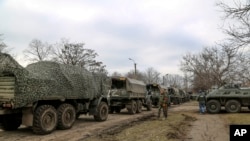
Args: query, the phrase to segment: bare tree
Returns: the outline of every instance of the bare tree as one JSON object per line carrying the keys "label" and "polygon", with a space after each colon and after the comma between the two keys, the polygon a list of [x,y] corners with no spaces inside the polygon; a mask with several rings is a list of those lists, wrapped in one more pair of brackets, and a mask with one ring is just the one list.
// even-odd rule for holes
{"label": "bare tree", "polygon": [[92,72],[98,72],[107,73],[107,71],[105,69],[106,66],[101,62],[95,60],[98,55],[94,50],[84,48],[84,43],[69,43],[69,40],[65,39],[62,39],[61,42],[56,44],[53,49],[53,53],[54,55],[53,60],[60,63],[64,64],[68,64],[76,66],[79,66],[88,70]]}
{"label": "bare tree", "polygon": [[184,78],[181,76],[177,74],[168,74],[168,75],[165,79],[166,84],[171,87],[182,88],[184,84]]}
{"label": "bare tree", "polygon": [[111,76],[122,76],[122,74],[118,72],[116,72],[116,71],[112,73]]}
{"label": "bare tree", "polygon": [[249,1],[244,1],[236,0],[238,1],[233,1],[233,3],[220,2],[216,4],[222,9],[222,10],[224,14],[224,18],[223,16],[224,22],[224,26],[223,30],[229,37],[228,41],[230,42],[230,46],[237,48],[243,48],[247,46],[250,42],[250,24],[249,20],[250,12],[250,5]]}
{"label": "bare tree", "polygon": [[144,75],[144,73],[139,70],[136,71],[136,75],[135,76],[135,71],[134,70],[130,70],[129,72],[125,74],[126,77],[135,79],[140,80],[145,82]]}
{"label": "bare tree", "polygon": [[146,70],[144,76],[144,82],[148,84],[151,83],[160,83],[161,79],[160,78],[160,73],[152,67],[151,67],[147,69]]}
{"label": "bare tree", "polygon": [[51,53],[51,45],[50,45],[46,42],[44,43],[41,41],[37,39],[33,39],[29,44],[28,48],[24,50],[24,54],[27,59],[32,62],[35,62],[47,60],[51,59],[49,57]]}
{"label": "bare tree", "polygon": [[[0,38],[0,54],[2,52],[6,52],[7,45],[4,43],[2,38]],[[1,37],[3,34],[0,34]]]}
{"label": "bare tree", "polygon": [[220,45],[220,47],[213,47],[209,48],[209,47],[204,48],[202,52],[198,54],[191,54],[189,53],[184,56],[183,55],[183,60],[181,62],[181,69],[185,72],[189,72],[193,74],[193,84],[196,90],[203,89],[207,89],[211,88],[212,85],[216,85],[220,86],[224,84],[226,82],[230,82],[235,80],[238,78],[235,78],[236,74],[243,73],[239,71],[240,66],[240,62],[238,61],[239,55],[237,52],[237,49],[229,47],[225,45]]}

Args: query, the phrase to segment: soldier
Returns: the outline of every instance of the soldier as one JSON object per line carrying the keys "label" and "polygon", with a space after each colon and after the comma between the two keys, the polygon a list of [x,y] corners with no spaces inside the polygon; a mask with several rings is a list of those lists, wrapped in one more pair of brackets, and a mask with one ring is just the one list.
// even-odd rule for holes
{"label": "soldier", "polygon": [[166,92],[163,90],[161,90],[161,93],[159,99],[159,107],[158,114],[158,118],[160,118],[161,112],[162,109],[163,111],[163,116],[164,116],[163,120],[165,120],[167,117],[168,107],[167,103],[168,105],[168,98]]}
{"label": "soldier", "polygon": [[197,100],[199,103],[199,108],[200,114],[204,114],[205,113],[206,105],[206,97],[204,92],[200,91],[198,97],[197,96]]}

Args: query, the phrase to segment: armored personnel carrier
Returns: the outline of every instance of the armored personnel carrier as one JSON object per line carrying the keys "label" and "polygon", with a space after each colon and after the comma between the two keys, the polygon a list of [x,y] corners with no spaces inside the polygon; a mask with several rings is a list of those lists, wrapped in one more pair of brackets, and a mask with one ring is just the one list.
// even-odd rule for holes
{"label": "armored personnel carrier", "polygon": [[120,113],[121,109],[122,109],[126,108],[130,114],[133,114],[142,112],[142,106],[144,106],[148,109],[146,110],[151,110],[152,105],[150,100],[148,96],[147,95],[146,86],[144,82],[142,81],[137,80],[125,77],[111,77],[112,85],[111,83],[111,88],[109,92],[110,102],[110,113],[117,112],[115,113]]}
{"label": "armored personnel carrier", "polygon": [[227,112],[232,113],[237,113],[241,111],[241,107],[246,107],[250,108],[250,88],[240,88],[239,85],[229,84],[228,84],[216,89],[214,89],[206,95],[207,103],[206,102],[207,111],[210,113],[218,113],[220,112],[222,107],[224,107]]}
{"label": "armored personnel carrier", "polygon": [[82,68],[50,62],[40,62],[31,64],[24,68],[20,65],[9,55],[0,53],[0,121],[4,130],[16,130],[21,124],[32,127],[34,133],[39,134],[47,134],[52,132],[56,129],[68,129],[72,127],[77,116],[81,114],[86,114],[93,115],[95,120],[100,121],[105,121],[108,116],[109,107],[108,100],[105,95],[107,95],[109,81],[108,77],[102,74],[94,74]]}

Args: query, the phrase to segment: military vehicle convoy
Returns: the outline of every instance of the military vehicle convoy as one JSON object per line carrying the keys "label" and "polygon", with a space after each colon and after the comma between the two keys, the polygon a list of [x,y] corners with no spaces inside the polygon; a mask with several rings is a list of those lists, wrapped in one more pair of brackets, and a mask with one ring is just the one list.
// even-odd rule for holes
{"label": "military vehicle convoy", "polygon": [[52,132],[56,129],[68,129],[72,127],[77,116],[81,114],[86,114],[93,115],[94,119],[98,121],[104,121],[108,118],[109,104],[109,100],[105,95],[108,91],[109,78],[101,74],[93,74],[82,68],[60,64],[52,62],[40,62],[28,65],[25,69],[21,66],[9,55],[0,53],[0,122],[2,125],[4,130],[15,130],[22,124],[28,126],[32,126],[33,132],[37,134],[47,134]]}
{"label": "military vehicle convoy", "polygon": [[190,95],[183,90],[181,89],[179,89],[179,92],[181,96],[181,100],[182,102],[186,102],[190,100]]}
{"label": "military vehicle convoy", "polygon": [[144,106],[148,109],[146,110],[151,110],[152,105],[150,100],[148,96],[147,97],[146,87],[145,83],[141,81],[125,77],[120,77],[116,76],[118,77],[111,77],[112,85],[111,83],[111,88],[108,95],[109,95],[110,101],[110,113],[117,112],[115,113],[120,113],[121,109],[122,109],[126,108],[130,114],[141,113],[142,111],[142,106]]}
{"label": "military vehicle convoy", "polygon": [[[158,105],[159,102],[160,92],[163,91],[167,93],[168,93],[168,88],[164,86],[159,84],[154,83],[152,84],[147,84],[146,86],[148,93],[149,96],[152,101],[152,105],[156,107],[158,107],[159,103]],[[171,102],[169,94],[168,97],[168,106],[171,106]]]}
{"label": "military vehicle convoy", "polygon": [[171,99],[171,103],[173,103],[175,105],[182,103],[183,96],[180,94],[179,89],[173,87],[169,87],[168,89],[168,93],[169,93]]}
{"label": "military vehicle convoy", "polygon": [[210,92],[206,95],[207,102],[206,104],[206,108],[208,112],[214,114],[214,113],[218,113],[220,112],[222,107],[225,107],[225,110],[230,113],[237,113],[241,111],[241,107],[246,107],[250,108],[250,88],[241,88],[237,85],[232,84],[228,84],[216,89],[215,89]]}

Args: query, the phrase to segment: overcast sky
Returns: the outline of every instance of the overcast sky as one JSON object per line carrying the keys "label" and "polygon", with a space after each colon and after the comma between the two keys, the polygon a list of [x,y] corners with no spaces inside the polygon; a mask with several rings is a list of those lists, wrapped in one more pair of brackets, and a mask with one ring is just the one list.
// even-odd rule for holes
{"label": "overcast sky", "polygon": [[180,61],[183,55],[189,52],[193,53],[201,51],[204,46],[212,46],[216,42],[223,39],[225,35],[220,31],[222,13],[219,12],[219,8],[215,6],[217,0],[0,0],[0,32],[4,41],[9,47],[13,48],[11,52],[17,55],[17,58],[20,64],[25,66],[28,63],[23,60],[23,50],[27,48],[31,40],[35,38],[47,43],[56,43],[62,38],[69,38],[71,42],[81,42],[85,43],[85,48],[94,49],[99,55],[97,60],[102,62],[107,66],[106,68],[111,74],[115,71],[125,73],[133,69],[133,62],[127,58],[132,58],[137,64],[137,70],[144,71],[151,66],[162,74],[181,74],[180,67]]}

